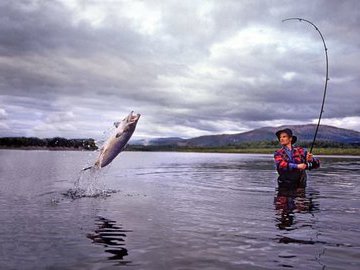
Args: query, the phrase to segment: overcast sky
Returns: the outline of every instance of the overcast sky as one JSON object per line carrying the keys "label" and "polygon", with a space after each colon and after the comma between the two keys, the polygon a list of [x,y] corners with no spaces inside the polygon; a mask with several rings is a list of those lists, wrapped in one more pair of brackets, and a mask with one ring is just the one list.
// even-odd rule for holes
{"label": "overcast sky", "polygon": [[141,115],[134,138],[143,138],[177,136],[185,138],[211,134],[238,133],[265,126],[316,123],[320,110],[325,78],[325,54],[320,36],[310,24],[297,21],[281,22],[287,17],[302,17],[315,23],[323,34],[328,47],[330,80],[322,123],[360,131],[360,31],[360,2],[356,0],[311,0],[295,1],[225,0],[221,1],[171,0],[156,1],[78,0],[51,1],[39,0],[14,1],[2,0],[0,4],[0,136],[23,136],[83,138],[88,137],[98,138],[132,110]]}

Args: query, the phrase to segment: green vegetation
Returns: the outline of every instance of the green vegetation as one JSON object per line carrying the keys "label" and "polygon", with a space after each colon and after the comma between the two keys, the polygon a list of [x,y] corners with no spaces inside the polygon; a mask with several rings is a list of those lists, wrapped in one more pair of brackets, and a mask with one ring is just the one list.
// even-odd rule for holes
{"label": "green vegetation", "polygon": [[[250,153],[273,154],[275,150],[279,148],[279,144],[278,141],[261,141],[257,142],[249,142],[219,147],[197,146],[158,145],[150,145],[146,146],[142,145],[130,145],[125,149],[128,151],[167,151],[190,152],[227,153]],[[33,137],[5,137],[0,139],[0,148],[15,149],[38,149],[61,150],[96,150],[97,148],[94,139],[67,139],[59,137],[42,139]],[[335,142],[323,141],[318,141],[314,147],[313,152],[316,155],[360,155],[360,144],[347,144]],[[297,144],[307,148],[311,147],[311,142],[300,142]]]}
{"label": "green vegetation", "polygon": [[[146,146],[142,145],[129,145],[127,149],[129,151],[168,151],[191,152],[201,152],[224,153],[249,153],[272,154],[280,147],[278,141],[263,141],[259,142],[248,142],[235,145],[229,145],[221,147],[211,147],[187,146],[165,145],[150,145]],[[313,151],[314,155],[360,155],[360,145],[356,144],[347,144],[335,142],[324,141],[320,141],[315,144]],[[309,149],[311,146],[311,142],[299,142],[299,146],[305,147]]]}
{"label": "green vegetation", "polygon": [[0,148],[17,149],[41,149],[43,148],[53,150],[96,150],[97,148],[94,139],[67,139],[59,137],[42,139],[34,137],[4,137],[0,139]]}
{"label": "green vegetation", "polygon": [[358,147],[356,148],[315,148],[313,149],[313,153],[316,155],[353,155],[360,156],[360,148]]}
{"label": "green vegetation", "polygon": [[[129,151],[170,151],[187,152],[222,153],[243,153],[266,154],[272,154],[279,148],[242,148],[220,147],[213,148],[207,147],[177,147],[155,146],[130,146],[126,149]],[[360,155],[360,148],[314,148],[312,152],[316,155]]]}

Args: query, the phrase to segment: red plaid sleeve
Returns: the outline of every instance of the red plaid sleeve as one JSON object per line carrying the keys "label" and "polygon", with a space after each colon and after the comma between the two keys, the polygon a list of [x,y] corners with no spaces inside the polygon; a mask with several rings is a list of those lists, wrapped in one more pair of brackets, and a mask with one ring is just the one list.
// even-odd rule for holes
{"label": "red plaid sleeve", "polygon": [[289,163],[286,158],[286,153],[281,149],[274,153],[274,158],[277,170],[280,171],[285,171],[289,170]]}

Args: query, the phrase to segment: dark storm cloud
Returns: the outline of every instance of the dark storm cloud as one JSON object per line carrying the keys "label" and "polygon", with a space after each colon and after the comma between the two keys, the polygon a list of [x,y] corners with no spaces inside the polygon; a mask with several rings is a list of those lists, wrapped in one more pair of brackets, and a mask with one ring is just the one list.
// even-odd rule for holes
{"label": "dark storm cloud", "polygon": [[[281,19],[297,16],[312,20],[321,30],[325,37],[329,49],[330,69],[330,79],[324,117],[330,118],[360,117],[358,106],[354,100],[359,100],[359,37],[356,33],[360,23],[359,6],[358,1],[316,1],[237,1],[155,1],[150,3],[134,1],[1,1],[0,9],[0,134],[14,134],[20,130],[27,135],[54,136],[60,134],[71,137],[86,136],[95,136],[108,127],[111,122],[133,110],[143,114],[136,136],[159,136],[176,135],[185,137],[205,134],[243,131],[266,124],[303,123],[314,121],[319,112],[325,73],[325,62],[322,44],[317,32],[309,25],[295,21],[282,23]],[[360,130],[359,125],[349,126]]]}
{"label": "dark storm cloud", "polygon": [[[95,54],[100,54],[105,51],[119,58],[123,57],[133,59],[127,55],[131,53],[138,56],[142,51],[131,44],[136,44],[141,37],[130,30],[123,28],[116,28],[96,30],[85,23],[73,23],[74,14],[60,3],[54,2],[37,2],[32,7],[28,1],[24,2],[11,2],[3,3],[0,9],[2,21],[0,25],[0,52],[3,57],[1,68],[1,74],[3,74],[5,87],[2,91],[12,91],[17,90],[22,91],[26,88],[31,89],[33,95],[42,94],[46,91],[59,91],[68,94],[78,94],[85,91],[84,87],[91,86],[104,85],[104,81],[111,83],[111,79],[98,76],[92,77],[94,70],[88,70],[87,64],[97,64],[101,67],[101,56],[93,63],[87,59]],[[131,86],[131,81],[125,82],[120,81],[116,84]]]}
{"label": "dark storm cloud", "polygon": [[112,49],[119,49],[122,54],[131,51],[136,47],[127,45],[137,42],[137,39],[142,39],[139,35],[122,25],[117,25],[112,28],[105,27],[100,30],[92,27],[87,22],[76,22],[76,14],[59,1],[4,1],[0,4],[1,24],[0,28],[3,35],[0,36],[2,54],[16,55],[23,53],[25,54],[34,53],[42,54],[48,52],[63,52],[73,56],[81,57],[90,55],[97,51]]}

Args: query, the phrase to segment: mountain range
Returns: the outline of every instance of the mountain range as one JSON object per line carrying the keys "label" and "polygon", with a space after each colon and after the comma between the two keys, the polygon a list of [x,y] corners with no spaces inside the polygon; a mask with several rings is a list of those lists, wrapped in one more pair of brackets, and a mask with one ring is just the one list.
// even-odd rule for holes
{"label": "mountain range", "polygon": [[[177,146],[200,147],[219,147],[231,145],[236,145],[249,142],[272,141],[277,141],[275,134],[276,131],[281,129],[288,128],[292,129],[293,134],[297,136],[299,142],[312,142],[316,128],[316,124],[308,124],[306,125],[292,125],[276,127],[264,127],[241,133],[231,134],[208,135],[185,139],[177,137],[158,138],[147,140],[136,140],[131,142],[132,145],[143,145],[166,146]],[[317,141],[323,141],[346,144],[360,144],[360,132],[326,125],[320,125],[317,136]]]}

